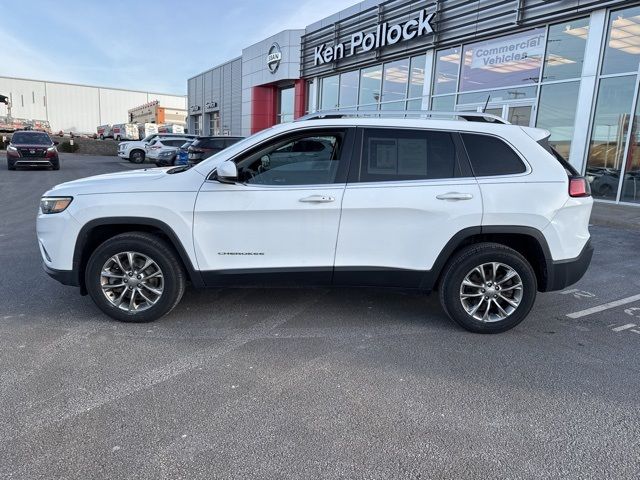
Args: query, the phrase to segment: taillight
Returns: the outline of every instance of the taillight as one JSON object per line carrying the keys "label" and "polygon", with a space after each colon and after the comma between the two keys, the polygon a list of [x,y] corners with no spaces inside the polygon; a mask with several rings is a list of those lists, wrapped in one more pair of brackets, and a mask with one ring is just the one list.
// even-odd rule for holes
{"label": "taillight", "polygon": [[591,196],[591,191],[589,183],[586,178],[579,176],[573,176],[569,178],[569,195],[572,197],[587,197]]}

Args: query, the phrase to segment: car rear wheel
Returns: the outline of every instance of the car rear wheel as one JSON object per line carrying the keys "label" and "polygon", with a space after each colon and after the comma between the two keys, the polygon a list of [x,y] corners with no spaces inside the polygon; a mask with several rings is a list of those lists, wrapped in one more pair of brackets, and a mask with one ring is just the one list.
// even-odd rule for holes
{"label": "car rear wheel", "polygon": [[524,320],[530,311],[536,298],[537,286],[536,276],[529,262],[517,251],[498,243],[479,243],[462,249],[453,256],[444,271],[440,285],[440,301],[444,310],[451,319],[467,330],[478,333],[499,333],[511,329]]}
{"label": "car rear wheel", "polygon": [[134,150],[130,155],[130,161],[133,163],[139,164],[144,162],[145,160],[145,154],[143,151],[139,150]]}
{"label": "car rear wheel", "polygon": [[155,235],[139,232],[118,235],[106,241],[95,250],[88,261],[85,273],[85,280],[88,293],[99,308],[106,314],[119,321],[140,323],[156,320],[171,311],[179,302],[185,290],[186,277],[183,268],[172,247]]}

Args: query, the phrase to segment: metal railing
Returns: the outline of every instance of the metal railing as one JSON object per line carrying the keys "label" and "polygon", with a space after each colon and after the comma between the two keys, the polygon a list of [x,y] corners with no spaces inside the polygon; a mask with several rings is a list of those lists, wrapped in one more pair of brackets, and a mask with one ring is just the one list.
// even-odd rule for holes
{"label": "metal railing", "polygon": [[321,110],[300,117],[295,121],[301,121],[317,119],[329,119],[354,117],[375,118],[419,118],[423,119],[442,118],[447,118],[462,119],[468,121],[508,124],[511,123],[496,115],[478,112],[448,112],[425,110]]}

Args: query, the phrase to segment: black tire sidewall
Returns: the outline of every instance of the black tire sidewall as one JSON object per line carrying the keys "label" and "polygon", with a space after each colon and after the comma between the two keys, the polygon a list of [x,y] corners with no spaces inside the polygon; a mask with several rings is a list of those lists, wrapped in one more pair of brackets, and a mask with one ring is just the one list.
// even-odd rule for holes
{"label": "black tire sidewall", "polygon": [[[464,251],[451,263],[444,276],[440,291],[440,299],[443,307],[450,318],[467,330],[477,333],[499,333],[511,329],[523,321],[529,313],[535,301],[537,290],[537,283],[535,273],[526,259],[514,250],[500,245],[498,246],[482,246]],[[496,322],[482,322],[475,319],[466,312],[459,298],[460,285],[465,276],[474,268],[479,265],[491,262],[499,262],[507,265],[516,270],[523,282],[523,296],[521,302],[516,311],[504,320]]]}
{"label": "black tire sidewall", "polygon": [[134,151],[131,155],[131,162],[134,163],[139,164],[144,163],[145,157],[145,156],[142,152],[138,151]]}
{"label": "black tire sidewall", "polygon": [[[95,250],[88,261],[85,276],[86,287],[89,294],[98,307],[109,316],[123,322],[145,323],[155,320],[172,310],[179,301],[184,291],[185,279],[179,262],[169,246],[150,235],[125,234],[106,241]],[[112,305],[104,295],[100,283],[100,273],[103,265],[112,255],[126,251],[134,251],[148,256],[156,262],[162,271],[164,279],[164,289],[161,298],[155,305],[144,311],[134,314],[126,312]]]}

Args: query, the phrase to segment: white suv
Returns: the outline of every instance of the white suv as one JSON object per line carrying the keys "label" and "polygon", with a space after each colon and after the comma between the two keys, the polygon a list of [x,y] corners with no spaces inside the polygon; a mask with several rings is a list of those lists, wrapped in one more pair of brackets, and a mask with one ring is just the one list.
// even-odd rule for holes
{"label": "white suv", "polygon": [[403,288],[426,292],[437,289],[445,312],[462,327],[475,332],[494,333],[510,329],[527,317],[538,291],[558,290],[578,281],[586,271],[592,255],[588,225],[592,204],[587,181],[549,147],[547,131],[499,123],[497,117],[465,114],[467,120],[366,118],[324,113],[268,129],[238,143],[195,166],[139,170],[98,176],[59,185],[44,194],[37,223],[37,234],[46,272],[64,284],[78,286],[108,315],[125,322],[152,321],[174,309],[189,282],[196,287],[245,286],[362,286]]}
{"label": "white suv", "polygon": [[140,141],[132,141],[120,142],[118,145],[118,156],[123,159],[126,159],[133,163],[144,163],[147,155],[147,147],[153,142],[157,140],[183,140],[183,144],[185,140],[197,138],[195,135],[179,134],[160,134],[156,133],[149,135]]}

